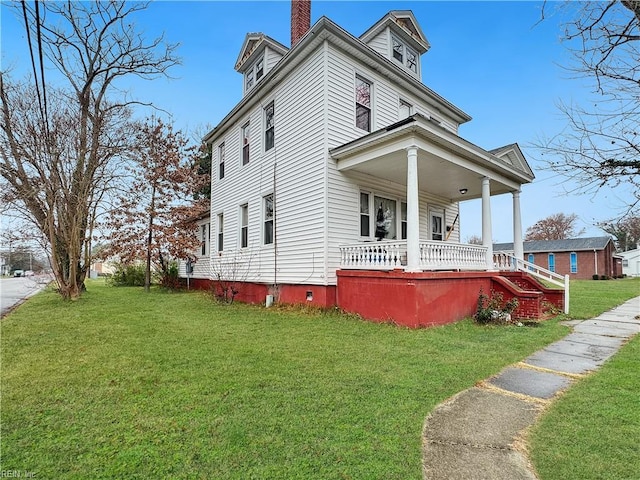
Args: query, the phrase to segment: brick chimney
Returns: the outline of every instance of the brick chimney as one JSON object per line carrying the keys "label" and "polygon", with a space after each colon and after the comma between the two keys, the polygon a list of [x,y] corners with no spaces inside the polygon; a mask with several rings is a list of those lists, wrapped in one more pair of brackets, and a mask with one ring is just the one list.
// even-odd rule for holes
{"label": "brick chimney", "polygon": [[291,5],[291,47],[293,47],[307,32],[310,28],[311,24],[311,0],[292,0]]}

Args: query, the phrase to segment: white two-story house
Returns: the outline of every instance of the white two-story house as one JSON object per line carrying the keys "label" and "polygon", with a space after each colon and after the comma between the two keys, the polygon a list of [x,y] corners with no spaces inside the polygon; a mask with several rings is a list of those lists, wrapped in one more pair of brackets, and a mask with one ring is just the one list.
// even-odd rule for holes
{"label": "white two-story house", "polygon": [[[490,152],[460,137],[457,129],[472,118],[422,83],[422,56],[431,48],[412,11],[391,11],[357,38],[324,16],[310,26],[310,1],[292,1],[292,44],[289,48],[262,33],[248,33],[234,67],[243,77],[244,97],[203,139],[212,147],[212,190],[210,218],[201,220],[203,247],[193,275],[196,282],[233,284],[239,300],[262,303],[267,298],[289,303],[310,303],[323,306],[337,305],[376,320],[390,320],[413,326],[445,323],[473,313],[481,286],[488,293],[497,276],[492,248],[490,196],[507,194],[513,196],[514,257],[523,258],[519,198],[521,186],[535,177],[516,143]],[[464,245],[460,240],[459,201],[482,197],[483,245]]]}

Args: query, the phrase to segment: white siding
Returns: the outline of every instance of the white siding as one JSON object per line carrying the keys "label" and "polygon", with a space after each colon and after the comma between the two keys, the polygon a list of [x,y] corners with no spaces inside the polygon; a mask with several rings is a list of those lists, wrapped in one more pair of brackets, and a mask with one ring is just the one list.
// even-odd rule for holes
{"label": "white siding", "polygon": [[389,58],[389,46],[390,42],[389,35],[389,30],[390,29],[386,28],[368,42],[368,46],[386,58]]}
{"label": "white siding", "polygon": [[267,47],[265,50],[265,75],[279,62],[282,57],[281,54]]}
{"label": "white siding", "polygon": [[[239,248],[240,228],[240,205],[249,204],[249,246],[239,268],[243,280],[267,283],[324,283],[321,266],[324,243],[324,162],[323,57],[320,49],[307,58],[301,67],[285,79],[248,115],[226,131],[224,138],[226,149],[225,178],[221,180],[214,179],[212,186],[212,217],[216,218],[219,213],[224,213],[225,247],[222,257],[233,257],[232,250]],[[275,202],[275,243],[263,246],[263,196],[274,192]],[[264,153],[264,126],[263,109],[272,100],[275,108],[275,147]],[[251,121],[250,164],[243,166],[240,139],[242,125]],[[222,142],[221,138],[214,143],[214,165],[217,165],[217,146]],[[212,239],[216,238],[217,226],[215,221],[212,225]]]}

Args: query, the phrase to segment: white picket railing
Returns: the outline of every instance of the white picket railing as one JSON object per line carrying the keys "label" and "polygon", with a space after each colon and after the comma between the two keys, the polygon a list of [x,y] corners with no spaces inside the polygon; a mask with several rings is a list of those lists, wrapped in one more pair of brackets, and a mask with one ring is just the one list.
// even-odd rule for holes
{"label": "white picket railing", "polygon": [[[487,265],[486,258],[487,248],[483,246],[433,241],[420,241],[420,268],[426,270],[486,270]],[[372,269],[387,270],[401,268],[406,265],[407,255],[406,241],[379,241],[346,245],[340,246],[341,256],[341,268],[348,269]]]}
{"label": "white picket railing", "polygon": [[432,241],[420,241],[420,268],[428,270],[487,270],[487,247],[479,245]]}
{"label": "white picket railing", "polygon": [[406,262],[406,241],[378,241],[380,242],[361,243],[341,246],[341,268],[348,269],[365,269],[388,270],[402,267]]}

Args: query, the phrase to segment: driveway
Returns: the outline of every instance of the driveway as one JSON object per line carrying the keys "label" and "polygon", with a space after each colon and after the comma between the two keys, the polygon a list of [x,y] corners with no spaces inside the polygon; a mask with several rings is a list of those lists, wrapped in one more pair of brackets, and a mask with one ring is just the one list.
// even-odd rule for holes
{"label": "driveway", "polygon": [[14,307],[22,302],[27,298],[42,290],[52,279],[48,276],[33,276],[31,277],[12,277],[0,279],[0,316],[4,316]]}

